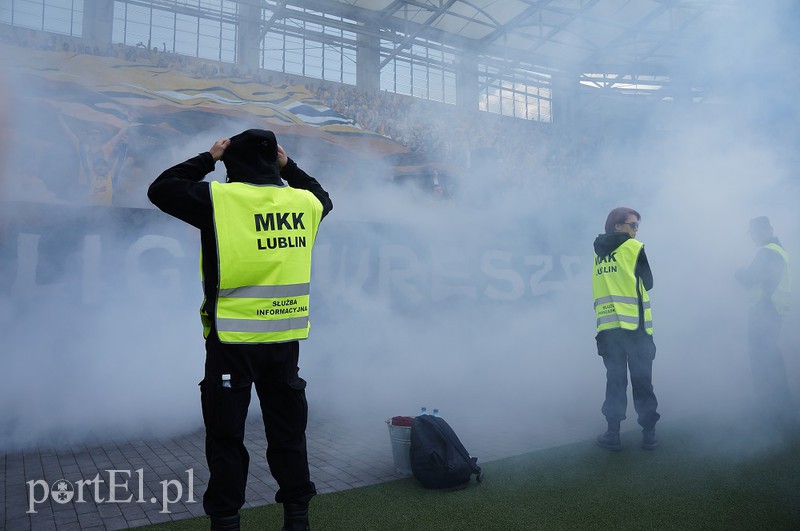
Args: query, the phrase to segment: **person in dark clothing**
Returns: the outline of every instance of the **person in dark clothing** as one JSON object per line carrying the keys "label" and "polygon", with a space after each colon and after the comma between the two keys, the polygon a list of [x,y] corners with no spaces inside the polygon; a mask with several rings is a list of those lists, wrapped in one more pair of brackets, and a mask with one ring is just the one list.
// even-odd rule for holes
{"label": "person in dark clothing", "polygon": [[744,286],[750,289],[752,301],[748,311],[748,347],[754,390],[764,411],[764,417],[782,424],[790,423],[794,414],[784,360],[778,343],[784,317],[788,314],[791,291],[790,263],[788,255],[776,237],[769,218],[762,216],[751,220],[749,224],[750,238],[760,248],[750,265],[736,271],[735,277]]}
{"label": "person in dark clothing", "polygon": [[653,286],[653,276],[642,244],[635,239],[641,217],[634,209],[619,207],[610,212],[606,221],[604,234],[598,235],[594,242],[595,268],[593,278],[594,303],[597,319],[596,346],[606,368],[606,391],[602,411],[607,420],[608,430],[597,437],[596,442],[601,447],[616,451],[621,450],[620,431],[621,421],[626,418],[627,400],[627,377],[629,369],[634,405],[638,418],[638,422],[643,429],[642,448],[653,451],[659,444],[654,430],[660,416],[657,410],[658,403],[652,386],[652,368],[656,350],[652,335],[652,319],[648,292]]}
{"label": "person in dark clothing", "polygon": [[[245,424],[253,383],[259,398],[267,441],[266,459],[279,488],[274,499],[284,507],[284,530],[309,530],[308,505],[316,490],[309,473],[305,433],[308,409],[305,393],[306,382],[298,375],[299,340],[308,336],[308,285],[310,281],[311,249],[319,222],[332,210],[332,202],[318,181],[303,171],[288,157],[271,131],[249,130],[231,138],[219,140],[207,151],[166,170],[149,186],[148,199],[162,211],[200,229],[204,301],[200,312],[206,341],[205,374],[200,386],[202,411],[206,432],[206,456],[211,476],[203,500],[204,511],[210,516],[212,530],[239,530],[239,510],[244,505],[249,456],[244,444]],[[227,169],[227,183],[203,181],[221,158]]]}

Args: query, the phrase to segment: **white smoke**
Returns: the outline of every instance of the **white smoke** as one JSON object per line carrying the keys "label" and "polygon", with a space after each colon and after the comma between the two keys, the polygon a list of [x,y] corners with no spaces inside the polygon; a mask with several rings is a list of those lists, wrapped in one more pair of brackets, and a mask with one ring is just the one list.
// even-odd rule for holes
{"label": "white smoke", "polygon": [[[636,123],[646,134],[634,142],[599,136],[603,156],[568,182],[498,190],[495,175],[472,175],[451,200],[439,201],[411,189],[372,183],[384,180],[390,169],[373,165],[348,188],[329,179],[310,148],[288,145],[289,153],[330,191],[336,208],[320,227],[314,263],[311,339],[301,344],[301,373],[307,380],[311,414],[378,430],[391,415],[415,415],[421,405],[436,407],[462,431],[490,429],[502,437],[533,446],[589,438],[605,426],[600,411],[606,378],[595,348],[591,285],[592,242],[612,207],[631,206],[643,214],[640,232],[656,279],[652,297],[658,352],[654,367],[654,384],[664,422],[697,413],[744,411],[752,399],[744,324],[744,295],[733,279],[734,270],[748,263],[755,251],[745,232],[750,217],[768,215],[791,256],[800,257],[800,223],[797,216],[796,125],[784,118],[798,106],[789,100],[796,79],[785,79],[787,32],[780,29],[782,11],[761,4],[709,28],[708,39],[685,49],[674,69],[690,77],[702,71],[708,81],[727,80],[712,97],[720,103],[686,106],[663,104],[652,122]],[[200,427],[198,382],[202,378],[204,350],[197,310],[202,299],[196,265],[198,232],[164,216],[156,225],[116,230],[82,226],[80,220],[64,220],[64,233],[51,235],[53,254],[40,255],[35,221],[25,207],[5,217],[17,221],[13,241],[18,258],[10,300],[3,316],[5,385],[1,389],[3,446],[10,448],[95,437],[172,436]],[[792,386],[797,392],[799,342],[796,305],[784,330],[783,343]],[[232,123],[229,130],[198,136],[190,145],[170,146],[169,165],[209,148],[217,138],[240,132]],[[35,276],[42,266],[63,268],[55,286]],[[109,275],[98,257],[111,255],[118,270]],[[630,403],[625,428],[635,428],[635,414]],[[536,183],[540,168],[530,167],[527,179]],[[739,54],[729,60],[734,35]]]}

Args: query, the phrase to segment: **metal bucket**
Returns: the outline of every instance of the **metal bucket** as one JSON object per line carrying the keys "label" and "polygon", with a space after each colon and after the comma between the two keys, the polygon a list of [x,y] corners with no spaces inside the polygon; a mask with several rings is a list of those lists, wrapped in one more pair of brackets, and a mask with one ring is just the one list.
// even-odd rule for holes
{"label": "metal bucket", "polygon": [[411,426],[399,426],[391,424],[391,419],[386,420],[389,432],[395,468],[397,473],[404,476],[412,476],[410,456],[411,434]]}

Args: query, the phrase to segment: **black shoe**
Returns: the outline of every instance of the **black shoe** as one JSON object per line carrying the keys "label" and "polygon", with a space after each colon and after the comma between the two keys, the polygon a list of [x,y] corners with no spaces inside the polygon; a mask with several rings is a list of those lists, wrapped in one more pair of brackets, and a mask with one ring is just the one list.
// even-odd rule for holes
{"label": "black shoe", "polygon": [[213,516],[210,517],[211,523],[210,531],[240,531],[240,515],[238,514],[223,517]]}
{"label": "black shoe", "polygon": [[643,430],[642,444],[641,447],[646,450],[655,450],[659,445],[659,441],[655,433],[655,429],[651,430]]}
{"label": "black shoe", "polygon": [[620,440],[620,436],[619,432],[611,431],[610,430],[596,437],[596,442],[597,446],[613,451],[618,451],[622,450],[622,445]]}
{"label": "black shoe", "polygon": [[284,523],[282,531],[310,531],[310,528],[308,514],[308,504],[306,503],[301,504],[297,503],[284,503]]}

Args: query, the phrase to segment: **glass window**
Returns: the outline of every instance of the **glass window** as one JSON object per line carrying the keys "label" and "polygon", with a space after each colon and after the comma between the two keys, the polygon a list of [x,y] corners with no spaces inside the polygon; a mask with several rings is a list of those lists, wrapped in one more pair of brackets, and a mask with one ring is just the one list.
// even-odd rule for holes
{"label": "glass window", "polygon": [[235,62],[236,40],[236,29],[235,18],[238,7],[234,1],[206,0],[183,0],[181,12],[170,11],[163,7],[158,8],[143,2],[134,4],[119,0],[115,2],[112,40],[132,46],[142,46],[190,56],[222,61]]}
{"label": "glass window", "polygon": [[285,49],[284,42],[285,36],[273,33],[268,33],[262,42],[261,59],[261,66],[263,68],[280,72],[284,70],[284,55]]}
{"label": "glass window", "polygon": [[220,23],[216,21],[211,21],[206,19],[198,18],[198,37],[197,41],[198,45],[198,57],[215,60],[219,58],[220,30]]}
{"label": "glass window", "polygon": [[198,18],[180,13],[176,15],[176,30],[175,43],[176,53],[197,57],[197,34]]}
{"label": "glass window", "polygon": [[[261,42],[261,64],[263,68],[308,77],[352,84],[356,83],[356,33],[326,23],[328,19],[332,21],[348,23],[355,25],[355,21],[294,6],[286,6],[289,10],[320,18],[319,22],[300,19],[295,15],[279,20],[275,20]],[[267,16],[274,15],[268,11]]]}
{"label": "glass window", "polygon": [[355,48],[343,48],[342,53],[342,75],[341,82],[347,84],[356,85],[357,81],[356,73],[357,55]]}
{"label": "glass window", "polygon": [[[433,41],[418,39],[408,50],[398,50],[396,42],[384,38],[381,42],[381,62],[388,60],[381,70],[380,81],[382,90],[448,103],[456,103],[456,94],[455,71],[452,66],[455,62],[455,50]],[[397,39],[402,39],[404,35],[398,35]]]}
{"label": "glass window", "polygon": [[82,36],[83,8],[83,0],[5,0],[0,3],[0,21],[11,25],[73,36]]}
{"label": "glass window", "polygon": [[341,49],[331,46],[325,46],[324,51],[324,70],[322,78],[334,81],[340,81],[343,68],[343,54]]}
{"label": "glass window", "polygon": [[235,63],[236,59],[237,27],[234,24],[224,23],[221,28],[220,37],[220,53],[219,60],[224,62]]}
{"label": "glass window", "polygon": [[175,14],[161,10],[153,10],[153,21],[151,31],[151,45],[164,52],[175,52]]}
{"label": "glass window", "polygon": [[520,68],[500,70],[496,67],[484,63],[479,65],[479,86],[480,90],[479,109],[487,112],[529,120],[552,122],[550,111],[550,78],[548,74]]}
{"label": "glass window", "polygon": [[322,78],[323,68],[323,46],[321,42],[316,42],[305,38],[304,43],[304,57],[303,57],[305,64],[303,71],[303,75],[319,79]]}
{"label": "glass window", "polygon": [[141,6],[129,5],[127,10],[125,43],[130,45],[147,47],[150,40],[150,25],[151,8],[146,8]]}
{"label": "glass window", "polygon": [[303,39],[296,36],[288,35],[285,37],[284,46],[285,54],[283,70],[284,72],[297,75],[303,75],[304,47]]}

